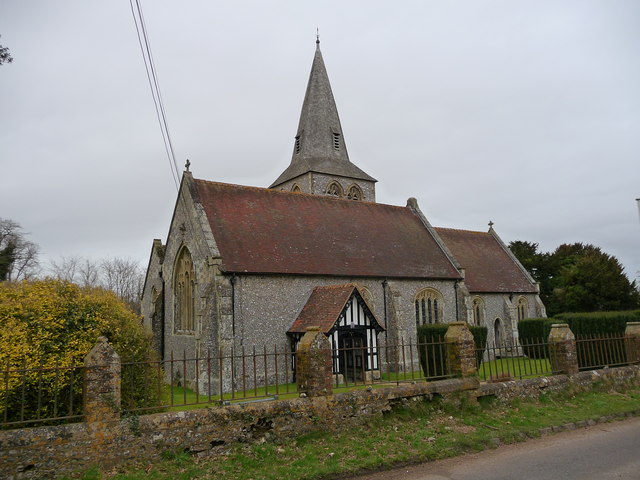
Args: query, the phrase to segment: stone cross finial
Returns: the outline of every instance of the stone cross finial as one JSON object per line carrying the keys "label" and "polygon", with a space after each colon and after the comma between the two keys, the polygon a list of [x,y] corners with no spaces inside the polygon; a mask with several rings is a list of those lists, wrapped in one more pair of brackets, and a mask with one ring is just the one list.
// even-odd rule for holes
{"label": "stone cross finial", "polygon": [[490,220],[488,224],[489,228],[492,229],[492,228],[494,224],[495,223]]}
{"label": "stone cross finial", "polygon": [[189,169],[191,162],[187,159],[185,164],[185,168],[187,172],[191,171]]}

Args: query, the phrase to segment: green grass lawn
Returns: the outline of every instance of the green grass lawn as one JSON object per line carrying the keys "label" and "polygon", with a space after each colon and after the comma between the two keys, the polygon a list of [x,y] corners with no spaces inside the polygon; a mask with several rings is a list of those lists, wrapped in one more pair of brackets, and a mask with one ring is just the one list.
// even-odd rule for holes
{"label": "green grass lawn", "polygon": [[[222,401],[232,403],[252,401],[268,398],[294,398],[298,396],[296,383],[288,383],[274,386],[251,388],[224,393],[221,400],[219,393],[212,394],[210,398],[205,391],[197,393],[191,389],[165,386],[162,395],[162,401],[168,410],[185,410],[215,405],[219,405]],[[550,374],[551,368],[548,359],[532,359],[520,357],[514,358],[504,358],[482,363],[478,372],[481,380],[504,380],[508,378],[529,378],[542,376]],[[334,393],[340,393],[369,387],[380,388],[401,382],[420,381],[425,379],[422,370],[416,370],[412,372],[383,372],[380,379],[372,385],[363,383],[334,386]]]}
{"label": "green grass lawn", "polygon": [[282,480],[341,478],[372,469],[389,468],[402,463],[412,463],[434,460],[477,451],[538,436],[540,429],[617,413],[636,411],[640,408],[640,388],[635,387],[623,393],[600,391],[572,395],[545,394],[538,400],[521,400],[506,404],[490,400],[462,408],[439,402],[417,402],[408,407],[400,407],[385,416],[372,419],[367,425],[340,432],[321,431],[292,438],[246,444],[234,444],[215,457],[203,458],[193,457],[181,451],[165,451],[161,461],[117,468],[104,473],[96,468],[75,476],[83,480],[185,480],[189,479]]}
{"label": "green grass lawn", "polygon": [[478,372],[481,380],[487,380],[494,379],[498,380],[510,377],[515,379],[530,378],[551,375],[551,366],[548,359],[533,359],[522,357],[515,357],[513,358],[501,358],[486,362],[482,362]]}

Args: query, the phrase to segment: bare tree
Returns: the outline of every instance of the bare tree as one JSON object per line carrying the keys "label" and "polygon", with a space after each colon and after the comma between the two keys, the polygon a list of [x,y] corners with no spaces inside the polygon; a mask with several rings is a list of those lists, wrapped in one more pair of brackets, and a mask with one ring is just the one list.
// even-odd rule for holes
{"label": "bare tree", "polygon": [[59,280],[75,283],[78,283],[77,276],[79,269],[79,264],[81,261],[81,257],[71,256],[67,257],[63,256],[58,262],[51,260],[49,269],[55,278]]}
{"label": "bare tree", "polygon": [[15,281],[34,277],[39,271],[39,263],[38,258],[39,250],[39,246],[25,238],[26,233],[22,231],[22,227],[16,222],[12,220],[0,218],[0,281]]}
{"label": "bare tree", "polygon": [[140,311],[139,301],[141,297],[144,278],[142,271],[138,263],[134,260],[114,257],[114,258],[101,261],[103,287],[108,289],[114,292],[136,312]]}
{"label": "bare tree", "polygon": [[84,259],[79,265],[78,270],[78,282],[81,286],[86,287],[94,287],[100,285],[100,268],[99,264],[95,262],[88,259]]}

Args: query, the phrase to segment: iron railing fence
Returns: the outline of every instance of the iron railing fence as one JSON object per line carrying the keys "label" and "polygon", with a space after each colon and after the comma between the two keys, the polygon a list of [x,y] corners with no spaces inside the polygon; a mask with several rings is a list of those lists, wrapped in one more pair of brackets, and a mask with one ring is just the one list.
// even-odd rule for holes
{"label": "iron railing fence", "polygon": [[78,421],[83,418],[82,408],[83,400],[83,380],[84,366],[61,366],[30,368],[24,360],[19,367],[12,365],[8,359],[0,373],[0,428],[13,428],[41,424],[54,424]]}
{"label": "iron railing fence", "polygon": [[510,344],[506,343],[496,344],[489,341],[484,349],[480,348],[476,349],[476,359],[480,381],[499,382],[514,379],[523,379],[549,375],[553,374],[549,356],[548,342],[544,339],[539,339],[527,339],[521,344]]}
{"label": "iron railing fence", "polygon": [[627,354],[627,345],[631,343],[631,338],[618,334],[592,334],[588,335],[576,335],[576,351],[579,368],[581,370],[594,370],[604,368],[628,365],[630,364]]}
{"label": "iron railing fence", "polygon": [[[263,347],[210,351],[202,356],[189,356],[185,351],[178,355],[171,353],[167,359],[160,361],[123,361],[121,368],[121,407],[123,412],[147,412],[188,408],[206,404],[210,405],[268,400],[298,393],[295,375],[296,353],[285,347]],[[85,366],[29,368],[24,364],[20,367],[7,361],[0,373],[0,428],[5,428],[79,421],[83,418],[82,410]],[[343,347],[329,351],[333,371],[331,380],[335,390],[396,385],[407,382],[430,381],[453,377],[447,357],[447,344],[442,337],[426,343],[401,339],[397,344]],[[489,345],[475,351],[480,381],[503,381],[509,379],[520,379],[553,374],[549,346],[545,338],[512,345]],[[579,368],[583,370],[626,365],[630,341],[623,336],[601,335],[597,336],[576,336],[576,346]]]}
{"label": "iron railing fence", "polygon": [[[215,354],[209,350],[204,356],[189,356],[185,350],[180,354],[170,353],[169,358],[161,361],[130,361],[122,363],[122,411],[135,412],[150,411],[210,404],[259,401],[279,398],[284,395],[299,394],[295,376],[296,354],[286,347],[264,347],[221,349]],[[377,385],[397,385],[401,383],[448,378],[452,376],[446,361],[446,342],[442,339],[428,343],[407,342],[401,341],[397,345],[349,347],[333,349],[326,353],[332,358],[333,371],[331,380],[335,389],[347,389]]]}

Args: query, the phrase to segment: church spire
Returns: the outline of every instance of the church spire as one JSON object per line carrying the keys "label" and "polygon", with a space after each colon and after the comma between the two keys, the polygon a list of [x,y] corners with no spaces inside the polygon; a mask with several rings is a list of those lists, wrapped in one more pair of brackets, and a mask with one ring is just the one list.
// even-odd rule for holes
{"label": "church spire", "polygon": [[295,138],[293,151],[290,165],[271,186],[272,188],[308,172],[313,172],[375,182],[375,180],[350,162],[333,94],[320,48],[319,36],[317,36],[315,53],[303,103],[298,127]]}

